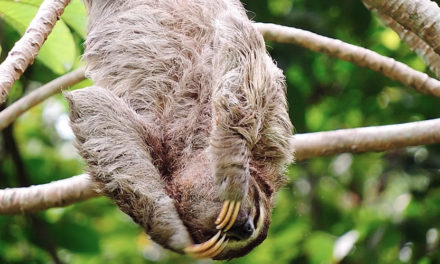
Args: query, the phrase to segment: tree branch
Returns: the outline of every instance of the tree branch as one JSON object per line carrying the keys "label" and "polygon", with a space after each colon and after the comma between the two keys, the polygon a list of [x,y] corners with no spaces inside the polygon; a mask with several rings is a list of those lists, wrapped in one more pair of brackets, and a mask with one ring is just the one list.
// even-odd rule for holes
{"label": "tree branch", "polygon": [[419,57],[423,59],[425,62],[435,74],[437,78],[440,78],[440,56],[424,41],[414,33],[409,30],[405,29],[402,25],[395,21],[394,19],[378,10],[370,6],[363,0],[365,6],[378,16],[378,18],[387,26],[397,33],[402,40],[409,46],[412,51],[416,53]]}
{"label": "tree branch", "polygon": [[380,10],[380,12],[389,16],[405,28],[415,33],[429,45],[438,54],[440,54],[440,40],[438,37],[440,34],[440,9],[436,2],[428,0],[362,0],[367,4],[376,9]]}
{"label": "tree branch", "polygon": [[255,23],[256,28],[263,34],[265,40],[271,40],[276,42],[296,44],[314,51],[324,53],[331,56],[334,56],[340,59],[351,62],[363,67],[367,67],[384,75],[394,80],[399,81],[408,86],[413,87],[422,92],[440,97],[440,81],[431,78],[426,74],[415,70],[402,63],[398,62],[391,58],[381,55],[370,50],[343,42],[339,40],[318,35],[311,32],[299,29],[272,24]]}
{"label": "tree branch", "polygon": [[95,189],[94,185],[86,174],[82,174],[77,176],[45,184],[21,188],[8,188],[0,191],[0,214],[12,214],[34,212],[54,207],[66,206],[70,204],[86,200],[98,196],[99,194]]}
{"label": "tree branch", "polygon": [[14,83],[22,74],[30,64],[32,64],[40,49],[43,44],[55,25],[55,24],[63,12],[65,7],[69,2],[71,0],[45,0],[42,4],[37,14],[30,24],[22,38],[16,42],[5,61],[0,66],[0,104],[5,102],[10,90]]}
{"label": "tree branch", "polygon": [[[338,130],[326,132],[299,134],[293,136],[292,140],[295,147],[295,152],[296,160],[300,161],[308,158],[332,155],[345,152],[351,152],[355,153],[373,151],[383,151],[396,148],[419,145],[431,144],[440,142],[440,119],[435,119],[431,120],[394,125]],[[46,184],[24,188],[16,188],[0,190],[0,214],[12,214],[37,211],[59,206],[64,206],[91,198],[99,195],[88,175],[83,174],[78,176]]]}
{"label": "tree branch", "polygon": [[49,97],[59,92],[63,89],[73,85],[85,79],[84,73],[85,69],[83,66],[54,80],[44,85],[37,89],[15,102],[7,108],[0,112],[0,131],[6,127],[22,114],[24,113],[34,106],[40,103]]}
{"label": "tree branch", "polygon": [[440,119],[434,119],[430,120],[402,124],[346,129],[324,132],[320,132],[294,135],[292,139],[296,150],[295,156],[297,161],[315,157],[327,156],[347,152],[355,153],[364,152],[378,152],[398,148],[411,146],[432,144],[440,142]]}

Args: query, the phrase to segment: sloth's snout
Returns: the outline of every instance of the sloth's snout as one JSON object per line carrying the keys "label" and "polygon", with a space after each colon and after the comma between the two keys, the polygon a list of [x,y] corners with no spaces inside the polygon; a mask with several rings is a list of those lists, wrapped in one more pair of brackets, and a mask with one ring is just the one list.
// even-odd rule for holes
{"label": "sloth's snout", "polygon": [[247,239],[252,236],[255,230],[254,223],[253,225],[253,220],[250,216],[245,223],[241,225],[238,226],[234,226],[229,230],[226,233],[228,237],[239,240],[243,240]]}

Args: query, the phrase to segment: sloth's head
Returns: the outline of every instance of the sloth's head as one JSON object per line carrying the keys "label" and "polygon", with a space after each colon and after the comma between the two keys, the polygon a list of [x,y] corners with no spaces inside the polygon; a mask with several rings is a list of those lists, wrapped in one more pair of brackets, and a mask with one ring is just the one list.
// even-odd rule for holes
{"label": "sloth's head", "polygon": [[[219,231],[216,227],[215,222],[222,208],[223,202],[219,197],[215,178],[213,174],[210,170],[210,165],[207,156],[203,153],[198,155],[183,169],[173,179],[171,194],[177,202],[177,206],[180,216],[187,228],[195,243],[199,244],[207,241],[216,235]],[[224,248],[214,259],[229,259],[245,255],[258,245],[266,238],[270,221],[270,215],[273,190],[271,183],[267,183],[262,171],[251,162],[250,167],[250,171],[249,188],[247,194],[242,201],[237,218],[232,227],[226,232],[222,232],[217,241],[221,240],[224,235],[225,239],[221,243]]]}

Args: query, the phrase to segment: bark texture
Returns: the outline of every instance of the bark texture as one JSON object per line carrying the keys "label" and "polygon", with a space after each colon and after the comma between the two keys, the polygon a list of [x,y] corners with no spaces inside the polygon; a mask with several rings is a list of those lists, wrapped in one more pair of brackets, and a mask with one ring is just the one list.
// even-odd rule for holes
{"label": "bark texture", "polygon": [[380,10],[371,7],[364,1],[365,6],[376,14],[379,19],[387,26],[397,33],[403,42],[405,42],[413,52],[414,52],[421,58],[422,58],[436,76],[438,78],[440,78],[440,56],[422,39],[413,32],[407,29],[403,26],[397,22],[391,17],[385,14]]}
{"label": "bark texture", "polygon": [[35,212],[55,207],[60,207],[92,198],[97,196],[100,194],[95,190],[95,186],[87,174],[84,174],[46,184],[45,184],[19,188],[8,188],[0,191],[0,214],[14,214]]}
{"label": "bark texture", "polygon": [[437,37],[440,35],[440,8],[434,1],[426,0],[364,0],[365,3],[372,7],[389,16],[405,28],[415,33],[429,45],[438,54],[440,54],[440,38]]}

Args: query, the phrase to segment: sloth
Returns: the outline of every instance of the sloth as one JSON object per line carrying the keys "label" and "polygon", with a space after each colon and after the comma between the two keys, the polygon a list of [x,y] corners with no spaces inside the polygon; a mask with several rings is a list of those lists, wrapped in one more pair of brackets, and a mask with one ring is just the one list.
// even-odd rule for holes
{"label": "sloth", "polygon": [[93,86],[65,94],[70,106],[71,126],[76,136],[76,146],[89,167],[88,171],[103,193],[115,201],[119,208],[140,225],[153,240],[166,248],[198,258],[229,259],[242,256],[262,242],[267,235],[275,194],[285,182],[284,172],[286,165],[292,161],[292,146],[291,137],[293,130],[287,111],[286,92],[284,76],[267,53],[264,40],[248,18],[240,1],[232,0],[85,0],[89,21],[84,56],[87,66],[86,75],[95,82]]}

